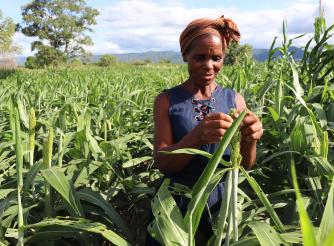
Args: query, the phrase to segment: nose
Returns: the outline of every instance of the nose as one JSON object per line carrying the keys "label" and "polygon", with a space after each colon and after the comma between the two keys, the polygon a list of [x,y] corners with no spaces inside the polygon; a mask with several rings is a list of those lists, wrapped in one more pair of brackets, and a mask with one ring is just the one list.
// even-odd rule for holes
{"label": "nose", "polygon": [[208,70],[214,69],[213,68],[213,61],[210,59],[208,59],[204,61],[203,68],[207,69]]}

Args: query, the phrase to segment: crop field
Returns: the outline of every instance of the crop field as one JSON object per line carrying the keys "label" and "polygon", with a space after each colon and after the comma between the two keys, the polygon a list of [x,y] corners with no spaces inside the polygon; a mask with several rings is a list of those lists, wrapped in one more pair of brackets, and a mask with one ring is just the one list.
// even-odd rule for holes
{"label": "crop field", "polygon": [[[216,153],[211,157],[207,168],[192,190],[186,187],[168,185],[168,180],[162,181],[163,176],[154,166],[152,155],[153,131],[153,102],[156,95],[165,89],[179,84],[187,78],[186,65],[160,64],[135,65],[121,64],[106,68],[92,66],[37,70],[21,69],[0,71],[0,245],[144,245],[146,229],[163,245],[205,245],[194,237],[208,194],[223,176],[226,182],[223,202],[218,214],[212,214],[214,235],[207,245],[317,245],[333,245],[334,231],[334,48],[328,41],[333,33],[334,25],[326,30],[322,22],[318,19],[314,37],[306,47],[304,58],[300,61],[295,61],[289,48],[291,43],[284,33],[284,40],[279,48],[272,48],[266,63],[257,63],[249,59],[236,66],[224,68],[217,81],[224,87],[231,87],[243,94],[247,101],[248,107],[260,117],[264,126],[264,135],[258,144],[257,162],[252,170],[244,170],[238,161],[238,147],[233,148],[235,155],[231,162],[223,163],[227,168],[217,168],[221,154]],[[241,113],[220,143],[220,153],[229,143],[233,147],[237,140],[238,125],[243,118]],[[172,195],[177,193],[192,198],[184,218],[176,207]],[[179,150],[189,154],[206,154],[190,149]],[[274,52],[281,53],[281,58],[273,59]]]}

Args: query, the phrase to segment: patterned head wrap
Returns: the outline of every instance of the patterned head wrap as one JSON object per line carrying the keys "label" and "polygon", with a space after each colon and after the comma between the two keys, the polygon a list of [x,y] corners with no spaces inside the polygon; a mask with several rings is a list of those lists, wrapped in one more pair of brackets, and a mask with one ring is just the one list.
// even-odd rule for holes
{"label": "patterned head wrap", "polygon": [[197,38],[202,35],[211,34],[220,37],[222,41],[223,45],[223,51],[225,52],[228,46],[232,40],[238,42],[239,42],[240,38],[240,33],[236,24],[230,19],[222,16],[214,20],[206,18],[201,19],[197,19],[189,23],[183,31],[180,36],[180,44],[182,56],[183,56],[187,53],[190,46],[193,41]]}

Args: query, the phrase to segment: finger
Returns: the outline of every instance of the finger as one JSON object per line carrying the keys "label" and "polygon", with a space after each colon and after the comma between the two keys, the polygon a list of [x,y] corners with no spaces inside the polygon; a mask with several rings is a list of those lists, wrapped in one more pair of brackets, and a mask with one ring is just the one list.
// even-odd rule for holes
{"label": "finger", "polygon": [[238,117],[240,113],[239,111],[236,111],[230,116],[234,119],[238,118]]}
{"label": "finger", "polygon": [[223,132],[217,131],[215,132],[211,132],[206,134],[203,138],[205,143],[218,143],[222,138],[224,134]]}
{"label": "finger", "polygon": [[246,114],[244,118],[248,116],[246,115],[249,115],[249,112],[252,112],[247,109],[243,109],[241,110],[237,110],[232,116],[233,120],[234,119],[238,118],[240,114],[244,111],[246,111]]}
{"label": "finger", "polygon": [[213,136],[214,137],[221,137],[225,134],[226,130],[222,128],[214,128],[207,132],[207,135],[211,137]]}
{"label": "finger", "polygon": [[250,125],[255,124],[257,122],[259,122],[259,120],[255,114],[251,112],[249,112],[249,114],[248,112],[242,122],[241,127],[242,128],[243,128]]}
{"label": "finger", "polygon": [[218,128],[227,129],[232,125],[232,122],[227,121],[223,120],[210,120],[205,123],[205,127],[209,128],[220,129]]}
{"label": "finger", "polygon": [[233,121],[232,117],[222,112],[217,112],[219,113],[211,113],[207,115],[204,119],[207,120],[224,120],[229,122],[233,122]]}
{"label": "finger", "polygon": [[241,129],[241,134],[245,136],[250,135],[254,133],[262,130],[262,127],[263,129],[262,123],[259,122],[251,125],[246,126]]}
{"label": "finger", "polygon": [[252,141],[261,139],[261,138],[263,134],[263,129],[261,129],[261,130],[249,135],[245,136],[243,136],[243,139],[247,141]]}

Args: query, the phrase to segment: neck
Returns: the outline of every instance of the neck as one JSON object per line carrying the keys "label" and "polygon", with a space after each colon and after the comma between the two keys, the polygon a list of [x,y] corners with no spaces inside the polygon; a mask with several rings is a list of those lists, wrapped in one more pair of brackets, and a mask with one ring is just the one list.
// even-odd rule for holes
{"label": "neck", "polygon": [[193,94],[193,97],[197,99],[209,99],[211,96],[214,90],[216,89],[217,85],[215,81],[205,86],[199,86],[191,81],[189,78],[188,80],[183,83],[182,86],[188,91]]}

